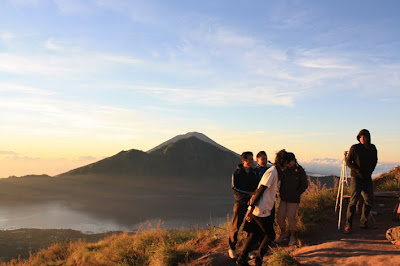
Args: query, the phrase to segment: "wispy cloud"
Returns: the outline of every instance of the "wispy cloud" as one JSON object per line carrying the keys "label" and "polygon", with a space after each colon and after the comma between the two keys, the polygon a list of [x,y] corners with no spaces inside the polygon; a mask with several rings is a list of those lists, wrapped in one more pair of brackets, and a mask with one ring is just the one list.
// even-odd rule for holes
{"label": "wispy cloud", "polygon": [[31,136],[74,137],[84,136],[91,134],[99,138],[129,139],[137,135],[137,132],[142,132],[141,128],[149,128],[154,122],[149,115],[130,109],[119,108],[110,106],[94,105],[43,98],[3,98],[0,104],[2,130],[19,135],[28,132]]}
{"label": "wispy cloud", "polygon": [[41,3],[45,2],[47,0],[8,0],[12,5],[17,6],[36,6],[40,4]]}
{"label": "wispy cloud", "polygon": [[4,92],[21,93],[26,94],[45,95],[50,95],[54,93],[51,91],[33,87],[21,85],[13,83],[1,83],[0,81],[0,92]]}
{"label": "wispy cloud", "polygon": [[8,31],[3,31],[5,32],[0,32],[0,41],[5,42],[3,43],[8,43],[15,38],[14,34],[12,34],[12,33]]}
{"label": "wispy cloud", "polygon": [[[123,56],[115,54],[97,53],[92,53],[85,51],[75,53],[58,55],[40,54],[35,55],[31,54],[27,55],[23,55],[11,53],[0,53],[0,72],[4,72],[22,74],[38,74],[50,76],[53,75],[67,75],[75,73],[80,73],[84,75],[91,72],[95,72],[113,67],[117,64],[130,65],[136,65],[144,63],[141,59],[134,58],[130,56]],[[61,47],[52,46],[52,49],[55,50]]]}
{"label": "wispy cloud", "polygon": [[55,40],[53,38],[49,38],[45,43],[44,46],[46,49],[56,51],[62,51],[63,49],[64,48],[60,45],[55,43]]}
{"label": "wispy cloud", "polygon": [[186,104],[191,104],[196,103],[202,105],[216,106],[236,104],[239,99],[241,104],[260,105],[275,105],[292,106],[296,93],[294,92],[280,92],[276,89],[264,87],[242,88],[237,87],[208,89],[188,89],[180,88],[158,87],[152,87],[132,86],[131,89],[147,94],[151,96],[166,100],[173,103]]}
{"label": "wispy cloud", "polygon": [[57,6],[60,11],[65,14],[89,14],[93,12],[92,8],[91,1],[77,0],[53,0],[54,2]]}
{"label": "wispy cloud", "polygon": [[154,3],[154,1],[140,1],[118,0],[109,1],[107,0],[94,0],[93,3],[98,7],[99,7],[119,12],[123,14],[127,14],[133,21],[152,24],[158,21],[162,22],[161,18],[167,19],[164,13],[165,11],[160,6],[165,2]]}
{"label": "wispy cloud", "polygon": [[13,151],[0,151],[0,156],[5,156],[3,155],[11,156],[9,155],[16,156],[19,154]]}

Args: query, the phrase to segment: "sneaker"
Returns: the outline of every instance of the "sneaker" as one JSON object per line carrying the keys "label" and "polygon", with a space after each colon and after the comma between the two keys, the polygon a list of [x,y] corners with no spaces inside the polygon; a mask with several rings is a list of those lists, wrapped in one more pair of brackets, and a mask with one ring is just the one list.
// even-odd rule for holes
{"label": "sneaker", "polygon": [[250,260],[254,259],[256,256],[255,252],[252,251],[248,253],[248,256]]}
{"label": "sneaker", "polygon": [[347,234],[351,234],[352,233],[352,229],[350,225],[346,225],[344,229],[344,233]]}
{"label": "sneaker", "polygon": [[290,236],[290,239],[288,245],[291,246],[295,245],[297,242],[297,238],[294,236]]}
{"label": "sneaker", "polygon": [[282,233],[279,237],[275,242],[278,243],[280,243],[284,241],[288,236],[288,234],[286,233]]}
{"label": "sneaker", "polygon": [[236,251],[230,248],[228,251],[228,254],[231,259],[236,259],[237,257],[236,253],[234,252]]}

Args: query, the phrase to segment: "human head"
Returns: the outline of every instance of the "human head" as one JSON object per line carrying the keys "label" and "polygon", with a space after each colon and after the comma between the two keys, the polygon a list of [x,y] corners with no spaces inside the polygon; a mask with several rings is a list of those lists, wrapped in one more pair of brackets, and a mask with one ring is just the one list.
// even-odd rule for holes
{"label": "human head", "polygon": [[[367,145],[371,143],[371,138],[370,133],[367,129],[363,129],[358,133],[357,138],[357,139],[360,143],[364,144],[368,144]],[[363,135],[363,139],[362,137]]]}
{"label": "human head", "polygon": [[254,160],[253,157],[253,153],[249,151],[248,151],[241,153],[241,159],[242,163],[245,168],[250,168],[253,164]]}
{"label": "human head", "polygon": [[287,153],[287,157],[290,161],[290,162],[288,166],[289,167],[294,167],[292,166],[296,165],[297,161],[294,154],[295,153],[289,152]]}
{"label": "human head", "polygon": [[295,157],[293,153],[287,153],[285,149],[281,149],[276,155],[275,161],[275,165],[281,167],[279,168],[284,169],[290,165],[291,161],[295,160]]}
{"label": "human head", "polygon": [[257,163],[257,164],[263,167],[265,167],[267,163],[268,160],[267,155],[265,151],[261,151],[259,152],[258,153],[256,157]]}

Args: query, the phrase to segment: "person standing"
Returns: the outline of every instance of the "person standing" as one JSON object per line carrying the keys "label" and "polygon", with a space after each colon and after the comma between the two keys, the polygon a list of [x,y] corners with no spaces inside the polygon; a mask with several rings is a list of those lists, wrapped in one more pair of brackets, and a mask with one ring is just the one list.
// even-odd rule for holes
{"label": "person standing", "polygon": [[360,222],[360,228],[367,229],[368,227],[367,221],[368,221],[369,214],[373,204],[373,189],[372,174],[378,161],[376,145],[371,144],[371,137],[370,132],[366,129],[362,129],[357,136],[358,144],[351,145],[346,161],[347,165],[351,170],[351,196],[347,211],[347,216],[346,225],[344,231],[347,234],[352,232],[352,223],[358,199],[362,194],[364,201]]}
{"label": "person standing", "polygon": [[256,156],[256,160],[257,164],[254,169],[260,181],[266,171],[270,167],[266,164],[268,163],[268,159],[267,155],[265,151],[259,151]]}
{"label": "person standing", "polygon": [[248,203],[253,193],[257,187],[259,180],[258,176],[252,167],[254,162],[253,153],[248,151],[241,154],[241,159],[242,163],[237,166],[237,168],[232,175],[232,181],[231,185],[233,190],[234,200],[233,213],[231,229],[229,236],[229,247],[228,254],[231,259],[236,259],[236,253],[235,253],[238,236],[238,231],[244,220],[245,215],[247,211]]}
{"label": "person standing", "polygon": [[284,241],[289,235],[286,231],[286,219],[287,217],[290,233],[289,246],[297,244],[296,233],[296,219],[297,213],[300,203],[300,199],[301,195],[308,187],[307,175],[302,167],[298,164],[294,154],[289,152],[289,156],[292,161],[294,161],[293,167],[289,167],[284,170],[283,173],[279,190],[280,204],[279,203],[278,216],[277,221],[281,231],[280,235],[276,242],[276,243],[280,243]]}
{"label": "person standing", "polygon": [[293,166],[288,154],[285,150],[282,150],[277,153],[274,165],[267,170],[263,176],[253,196],[251,197],[250,202],[246,216],[246,223],[254,222],[259,228],[249,233],[242,252],[237,260],[237,264],[242,265],[248,265],[248,254],[257,240],[257,234],[261,234],[262,240],[255,258],[256,265],[262,265],[262,260],[272,242],[275,238],[275,232],[273,226],[273,219],[271,219],[271,211],[275,203],[276,192],[277,190],[278,176],[282,175],[282,170],[288,167]]}

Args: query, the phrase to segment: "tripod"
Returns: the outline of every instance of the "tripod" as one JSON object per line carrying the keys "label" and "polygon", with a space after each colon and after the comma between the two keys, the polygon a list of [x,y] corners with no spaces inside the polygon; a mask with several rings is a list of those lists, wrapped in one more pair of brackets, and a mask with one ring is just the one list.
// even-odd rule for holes
{"label": "tripod", "polygon": [[338,187],[337,199],[336,200],[335,212],[337,212],[337,209],[339,205],[339,210],[338,227],[338,231],[340,228],[341,221],[342,207],[343,199],[344,183],[348,184],[347,183],[347,180],[348,178],[346,161],[347,153],[349,152],[345,151],[344,154],[339,182]]}

